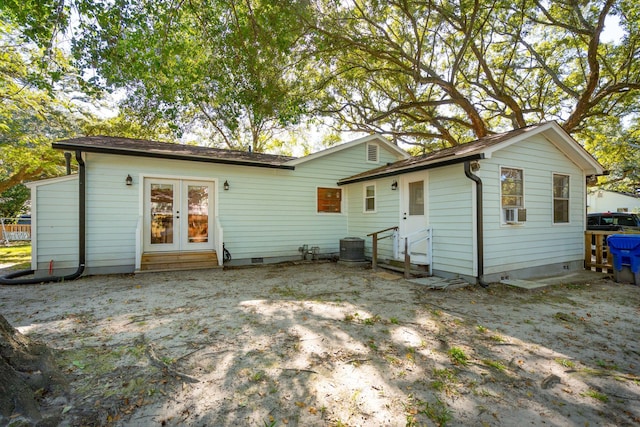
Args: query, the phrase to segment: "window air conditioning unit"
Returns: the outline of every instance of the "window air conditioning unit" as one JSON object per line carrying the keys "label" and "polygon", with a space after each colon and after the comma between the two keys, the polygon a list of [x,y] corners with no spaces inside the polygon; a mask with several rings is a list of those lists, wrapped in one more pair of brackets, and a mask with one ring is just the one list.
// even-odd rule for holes
{"label": "window air conditioning unit", "polygon": [[517,224],[521,223],[526,222],[526,209],[518,208],[504,208],[504,219],[507,224]]}

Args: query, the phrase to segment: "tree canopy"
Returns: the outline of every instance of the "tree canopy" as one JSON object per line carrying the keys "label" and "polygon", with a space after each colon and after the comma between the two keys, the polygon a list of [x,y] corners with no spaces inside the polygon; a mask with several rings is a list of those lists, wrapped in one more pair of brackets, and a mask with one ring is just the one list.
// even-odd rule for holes
{"label": "tree canopy", "polygon": [[[51,141],[68,133],[73,126],[70,119],[72,115],[68,104],[56,97],[53,78],[62,80],[66,73],[58,65],[64,65],[64,57],[54,57],[59,62],[54,69],[44,72],[42,62],[45,55],[41,48],[25,44],[15,28],[3,22],[0,25],[0,98],[0,186],[0,194],[16,185],[26,181],[58,174],[62,171],[59,156],[50,147]],[[57,55],[53,53],[46,56]]]}
{"label": "tree canopy", "polygon": [[[629,161],[637,151],[630,142],[637,139],[640,80],[640,6],[632,0],[545,1],[469,0],[385,0],[229,0],[165,2],[129,0],[50,0],[6,3],[7,16],[21,28],[23,36],[47,52],[51,52],[51,40],[64,31],[72,38],[73,56],[83,88],[126,90],[122,103],[132,121],[174,139],[195,132],[204,144],[269,152],[283,148],[278,133],[309,121],[329,123],[334,129],[361,132],[379,132],[397,142],[413,145],[421,152],[463,143],[489,134],[554,119],[612,170],[609,184],[634,187],[635,171]],[[605,39],[608,28],[619,28],[619,39]]]}
{"label": "tree canopy", "polygon": [[[635,2],[610,0],[582,2],[564,1],[545,2],[530,0],[515,3],[507,0],[477,1],[460,0],[452,2],[391,0],[382,2],[354,0],[340,3],[338,8],[333,1],[317,2],[313,27],[317,46],[326,66],[318,72],[319,79],[325,78],[325,103],[321,109],[338,115],[349,128],[383,133],[403,142],[449,146],[484,136],[495,131],[521,127],[542,121],[557,120],[570,134],[577,134],[597,120],[636,114],[640,89],[639,45],[640,35],[638,26],[640,9]],[[624,32],[623,38],[616,42],[601,42],[605,22],[615,18]]]}
{"label": "tree canopy", "polygon": [[256,152],[272,148],[278,132],[297,122],[304,108],[300,93],[301,85],[296,64],[291,61],[291,50],[302,33],[302,27],[293,8],[299,7],[288,2],[225,1],[192,1],[175,4],[123,0],[111,3],[106,2],[95,5],[83,18],[74,41],[74,51],[82,67],[95,69],[99,77],[94,83],[106,87],[125,87],[130,93],[124,104],[146,121],[165,121],[177,135],[196,130],[211,144],[236,149],[251,146]]}

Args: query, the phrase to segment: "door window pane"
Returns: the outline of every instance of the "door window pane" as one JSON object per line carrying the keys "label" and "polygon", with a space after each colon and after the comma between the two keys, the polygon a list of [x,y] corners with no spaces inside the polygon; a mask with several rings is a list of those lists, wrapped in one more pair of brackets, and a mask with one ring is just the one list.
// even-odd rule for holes
{"label": "door window pane", "polygon": [[409,183],[409,215],[424,215],[424,181],[418,181]]}
{"label": "door window pane", "polygon": [[203,243],[208,242],[209,206],[209,190],[208,186],[196,185],[187,185],[188,197],[188,241],[191,243]]}
{"label": "door window pane", "polygon": [[169,244],[173,243],[174,237],[173,231],[174,227],[174,189],[172,184],[151,184],[150,193],[151,238],[151,244]]}

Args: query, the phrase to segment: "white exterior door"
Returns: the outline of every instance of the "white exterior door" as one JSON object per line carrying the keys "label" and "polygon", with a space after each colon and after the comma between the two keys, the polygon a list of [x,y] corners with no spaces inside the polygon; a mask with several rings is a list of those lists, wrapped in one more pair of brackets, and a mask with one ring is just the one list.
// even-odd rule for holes
{"label": "white exterior door", "polygon": [[213,195],[214,187],[213,182],[172,179],[164,179],[146,178],[145,182],[144,197],[144,251],[149,252],[156,252],[210,250],[214,249],[213,222]]}
{"label": "white exterior door", "polygon": [[404,258],[405,246],[405,242],[408,236],[410,244],[409,252],[411,256],[411,262],[415,264],[429,264],[429,258],[427,252],[428,247],[427,232],[427,206],[426,202],[427,176],[427,172],[414,172],[416,173],[406,174],[401,176],[401,200],[400,225],[399,229],[400,237],[398,240],[400,258]]}

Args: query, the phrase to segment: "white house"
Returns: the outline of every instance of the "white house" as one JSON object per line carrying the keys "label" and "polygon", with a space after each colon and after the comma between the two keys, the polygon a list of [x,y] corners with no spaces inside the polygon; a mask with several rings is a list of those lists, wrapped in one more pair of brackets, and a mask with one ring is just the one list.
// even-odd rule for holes
{"label": "white house", "polygon": [[599,188],[589,188],[587,195],[587,213],[610,212],[629,212],[640,213],[640,195],[635,194],[610,191]]}
{"label": "white house", "polygon": [[371,233],[397,226],[394,237],[379,241],[381,259],[404,259],[404,244],[408,238],[412,263],[428,265],[432,274],[465,278],[472,282],[523,277],[582,268],[587,177],[603,173],[602,166],[554,122],[520,129],[414,158],[378,135],[367,136],[302,158],[296,158],[110,137],[83,137],[54,143],[54,148],[73,153],[79,165],[79,174],[32,183],[33,268],[36,276],[116,273],[222,265],[225,251],[231,253],[231,264],[274,262],[301,258],[300,248],[313,249],[314,256],[330,256],[340,253],[340,240],[348,236],[365,238],[367,256],[373,255]]}
{"label": "white house", "polygon": [[[380,240],[380,257],[391,259],[403,258],[404,240],[408,236],[412,262],[429,264],[434,275],[462,278],[478,282],[532,277],[583,269],[586,192],[586,181],[588,177],[604,173],[602,166],[554,121],[480,139],[470,143],[404,160],[340,180],[348,195],[349,235],[365,237],[374,231],[399,226],[398,247],[392,239]],[[399,190],[391,194],[385,190],[396,185]]]}
{"label": "white house", "polygon": [[32,183],[32,269],[40,274],[68,275],[77,269],[82,254],[85,274],[123,273],[144,270],[170,269],[200,265],[223,264],[223,246],[232,257],[232,263],[264,263],[302,258],[299,248],[314,248],[318,256],[339,253],[339,242],[347,233],[346,195],[336,183],[341,177],[409,157],[407,153],[378,135],[371,135],[299,159],[290,157],[112,137],[85,137],[56,142],[53,147],[74,154],[79,163],[79,174]]}

